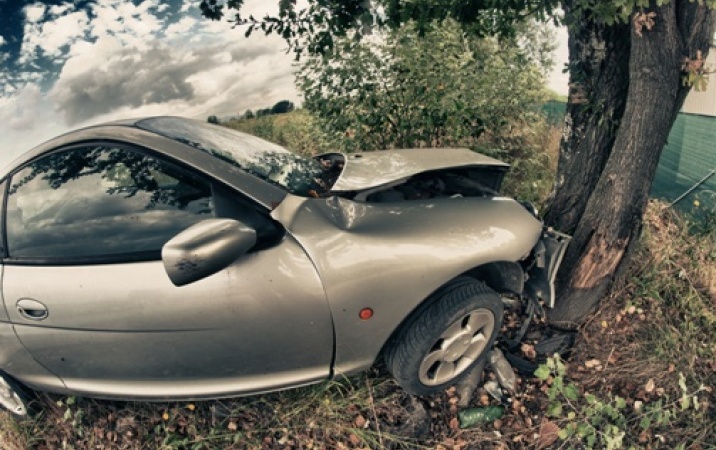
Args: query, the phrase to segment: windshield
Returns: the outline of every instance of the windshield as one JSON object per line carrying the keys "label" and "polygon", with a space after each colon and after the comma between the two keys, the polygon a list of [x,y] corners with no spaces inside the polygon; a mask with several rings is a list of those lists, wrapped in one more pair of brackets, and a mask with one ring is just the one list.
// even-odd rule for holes
{"label": "windshield", "polygon": [[248,172],[263,180],[279,186],[293,194],[304,196],[318,196],[321,184],[322,166],[318,161],[295,154],[282,147],[254,136],[221,126],[175,117],[162,117],[142,120],[135,125],[140,128],[151,131],[208,153]]}

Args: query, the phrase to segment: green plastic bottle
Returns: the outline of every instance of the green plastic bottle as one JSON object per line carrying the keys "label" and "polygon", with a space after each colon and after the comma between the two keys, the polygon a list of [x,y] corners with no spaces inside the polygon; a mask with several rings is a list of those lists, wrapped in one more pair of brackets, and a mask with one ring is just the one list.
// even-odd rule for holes
{"label": "green plastic bottle", "polygon": [[500,418],[504,415],[504,408],[500,406],[488,406],[484,407],[469,408],[458,412],[458,417],[461,429],[463,429],[482,424],[490,423]]}

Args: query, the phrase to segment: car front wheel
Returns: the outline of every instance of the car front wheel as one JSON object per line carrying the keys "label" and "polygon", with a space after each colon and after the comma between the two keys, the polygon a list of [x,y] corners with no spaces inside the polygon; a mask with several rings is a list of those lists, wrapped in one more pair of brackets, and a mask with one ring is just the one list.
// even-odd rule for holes
{"label": "car front wheel", "polygon": [[422,309],[403,326],[386,353],[386,365],[398,383],[410,394],[425,395],[444,389],[456,383],[490,352],[502,322],[503,308],[499,295],[482,283],[474,280],[459,279],[434,295]]}

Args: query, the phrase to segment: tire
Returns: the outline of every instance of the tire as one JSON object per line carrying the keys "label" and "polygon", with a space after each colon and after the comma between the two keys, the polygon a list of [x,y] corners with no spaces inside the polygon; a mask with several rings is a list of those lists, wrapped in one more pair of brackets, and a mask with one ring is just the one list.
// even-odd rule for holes
{"label": "tire", "polygon": [[36,412],[34,408],[35,406],[32,401],[34,397],[30,391],[11,377],[0,371],[0,407],[8,412],[17,420],[21,420],[30,417]]}
{"label": "tire", "polygon": [[503,315],[503,306],[499,295],[482,283],[474,280],[460,279],[436,294],[404,324],[385,353],[386,366],[400,386],[409,394],[426,395],[442,390],[456,383],[469,373],[472,368],[489,354],[501,326]]}

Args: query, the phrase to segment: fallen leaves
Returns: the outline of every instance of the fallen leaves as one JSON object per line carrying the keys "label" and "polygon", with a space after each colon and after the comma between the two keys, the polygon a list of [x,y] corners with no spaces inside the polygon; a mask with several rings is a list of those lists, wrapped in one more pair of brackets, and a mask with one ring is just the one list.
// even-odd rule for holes
{"label": "fallen leaves", "polygon": [[646,392],[649,393],[653,392],[655,388],[655,383],[653,379],[651,377],[646,384],[644,389],[645,389]]}
{"label": "fallen leaves", "polygon": [[585,362],[584,365],[587,369],[593,369],[598,370],[596,371],[602,370],[603,366],[601,361],[598,359],[592,359]]}
{"label": "fallen leaves", "polygon": [[354,425],[358,428],[363,429],[368,428],[369,424],[369,422],[366,418],[359,414],[354,420]]}
{"label": "fallen leaves", "polygon": [[655,20],[654,20],[657,15],[654,11],[648,12],[648,13],[642,10],[634,14],[632,18],[632,23],[636,34],[641,37],[644,28],[649,31],[653,28],[655,24]]}
{"label": "fallen leaves", "polygon": [[534,345],[527,343],[523,343],[520,348],[522,355],[526,358],[530,360],[534,360],[537,356],[536,351]]}
{"label": "fallen leaves", "polygon": [[543,420],[540,425],[539,436],[537,443],[537,449],[540,450],[549,447],[557,441],[560,429],[554,422],[547,420]]}

